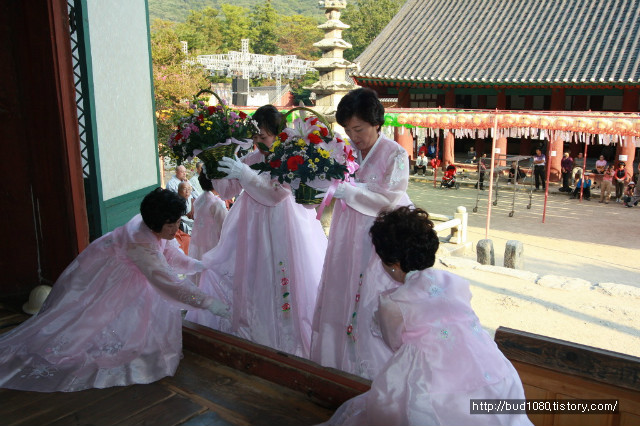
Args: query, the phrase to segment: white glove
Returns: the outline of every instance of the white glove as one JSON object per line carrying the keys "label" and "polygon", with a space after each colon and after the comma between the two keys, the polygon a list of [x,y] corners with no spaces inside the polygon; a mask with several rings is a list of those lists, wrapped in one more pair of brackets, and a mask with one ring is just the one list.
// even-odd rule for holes
{"label": "white glove", "polygon": [[218,163],[219,165],[218,170],[227,174],[224,179],[240,179],[244,165],[237,157],[232,158],[228,157],[223,157]]}
{"label": "white glove", "polygon": [[[347,190],[346,188],[347,186],[348,185],[343,182],[341,182],[336,188],[336,189],[333,195],[333,198],[340,199],[344,198],[345,194]],[[324,191],[319,193],[314,197],[316,198],[320,198],[324,199],[328,191],[326,190],[321,190]]]}
{"label": "white glove", "polygon": [[212,303],[207,309],[214,315],[219,316],[226,319],[230,318],[230,306],[221,301],[215,298]]}

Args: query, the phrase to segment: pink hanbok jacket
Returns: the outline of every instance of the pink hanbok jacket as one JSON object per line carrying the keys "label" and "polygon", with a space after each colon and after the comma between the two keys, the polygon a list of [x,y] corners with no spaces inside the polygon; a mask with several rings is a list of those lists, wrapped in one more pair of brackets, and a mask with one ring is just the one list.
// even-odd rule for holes
{"label": "pink hanbok jacket", "polygon": [[408,153],[396,142],[380,136],[364,160],[358,155],[359,167],[355,174],[356,191],[347,191],[343,206],[341,199],[335,202],[327,249],[313,324],[311,359],[324,366],[332,367],[368,378],[373,378],[390,357],[392,353],[379,336],[372,333],[370,328],[372,315],[377,306],[378,295],[383,291],[397,286],[383,271],[380,260],[373,248],[369,232],[375,218],[381,210],[411,204],[406,192],[409,175]]}
{"label": "pink hanbok jacket", "polygon": [[221,198],[210,191],[204,191],[194,202],[194,221],[191,236],[189,256],[201,260],[204,253],[215,247],[219,241],[223,223],[228,213],[225,202]]}
{"label": "pink hanbok jacket", "polygon": [[503,425],[526,426],[532,425],[525,413],[496,413],[470,414],[471,399],[510,399],[525,400],[523,386],[515,369],[500,351],[491,337],[482,327],[470,304],[471,294],[468,281],[446,271],[428,269],[408,273],[404,284],[381,295],[379,299],[379,311],[376,317],[383,336],[394,354],[374,379],[370,390],[344,403],[329,421],[327,425],[400,426],[445,425]]}
{"label": "pink hanbok jacket", "polygon": [[207,308],[214,300],[202,292],[188,279],[182,278],[177,274],[192,274],[203,270],[202,263],[187,256],[179,249],[176,240],[157,239],[138,214],[125,225],[106,234],[92,243],[69,265],[54,284],[51,292],[38,313],[18,327],[0,337],[0,387],[23,390],[48,392],[59,391],[77,391],[87,389],[150,383],[174,374],[182,355],[182,322],[181,309]]}

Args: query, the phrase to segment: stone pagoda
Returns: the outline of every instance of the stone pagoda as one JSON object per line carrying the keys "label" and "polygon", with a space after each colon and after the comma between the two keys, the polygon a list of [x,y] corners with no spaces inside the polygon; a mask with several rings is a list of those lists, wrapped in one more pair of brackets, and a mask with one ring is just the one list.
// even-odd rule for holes
{"label": "stone pagoda", "polygon": [[340,21],[341,10],[346,7],[346,0],[325,0],[319,2],[321,7],[325,7],[325,14],[327,21],[317,27],[325,32],[324,39],[313,45],[323,51],[322,58],[315,62],[313,66],[319,73],[319,81],[307,88],[316,94],[316,105],[314,109],[326,116],[330,123],[334,123],[337,106],[342,97],[348,92],[358,87],[347,80],[347,69],[358,69],[358,65],[352,63],[343,58],[344,50],[351,48],[351,44],[342,39],[342,31],[351,27]]}

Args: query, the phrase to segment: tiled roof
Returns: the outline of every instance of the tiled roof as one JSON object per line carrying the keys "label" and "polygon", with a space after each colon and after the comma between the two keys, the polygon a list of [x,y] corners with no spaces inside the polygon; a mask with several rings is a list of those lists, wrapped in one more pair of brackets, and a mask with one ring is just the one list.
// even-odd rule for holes
{"label": "tiled roof", "polygon": [[358,81],[370,79],[448,84],[457,83],[476,85],[564,85],[640,84],[640,0],[408,0],[380,34],[355,61],[360,61],[361,69],[350,74]]}

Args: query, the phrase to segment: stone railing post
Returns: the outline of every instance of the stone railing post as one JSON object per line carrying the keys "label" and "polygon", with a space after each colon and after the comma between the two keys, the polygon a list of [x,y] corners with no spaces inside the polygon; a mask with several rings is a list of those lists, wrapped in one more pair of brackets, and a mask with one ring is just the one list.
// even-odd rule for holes
{"label": "stone railing post", "polygon": [[452,229],[452,236],[451,241],[457,244],[463,244],[467,242],[467,234],[468,214],[465,206],[458,206],[454,215],[454,219],[460,219],[460,223],[459,227]]}

